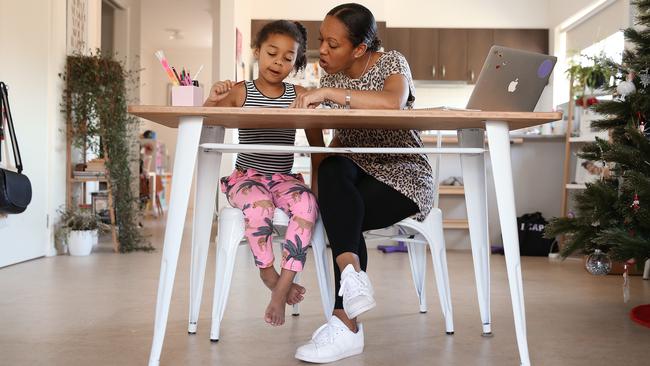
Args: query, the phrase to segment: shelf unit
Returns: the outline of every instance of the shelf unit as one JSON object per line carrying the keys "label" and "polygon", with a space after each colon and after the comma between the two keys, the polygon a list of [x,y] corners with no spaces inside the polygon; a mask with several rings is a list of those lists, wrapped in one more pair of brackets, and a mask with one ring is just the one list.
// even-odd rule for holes
{"label": "shelf unit", "polygon": [[[570,87],[567,124],[565,135],[565,148],[563,172],[561,211],[561,216],[566,217],[568,213],[569,199],[568,195],[569,191],[576,190],[586,189],[586,185],[582,183],[571,183],[570,175],[572,159],[572,145],[594,142],[597,137],[605,139],[608,138],[607,133],[601,132],[584,136],[572,136],[574,116],[576,114],[575,101],[575,97],[572,86],[574,83],[574,79],[572,75],[569,83]],[[598,96],[604,96],[605,94],[599,92]],[[560,245],[562,244],[562,240],[560,240]]]}

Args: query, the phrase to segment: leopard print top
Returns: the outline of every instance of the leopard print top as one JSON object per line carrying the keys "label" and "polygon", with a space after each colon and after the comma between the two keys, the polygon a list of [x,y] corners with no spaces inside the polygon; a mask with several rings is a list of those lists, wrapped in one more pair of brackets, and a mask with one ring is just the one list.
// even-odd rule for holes
{"label": "leopard print top", "polygon": [[[422,222],[433,206],[434,194],[433,190],[434,180],[431,167],[426,155],[362,154],[346,154],[345,156],[351,159],[360,167],[369,174],[380,181],[392,187],[415,202],[421,211],[413,217]],[[390,51],[382,54],[378,60],[358,79],[352,79],[342,72],[323,76],[320,81],[320,87],[342,88],[356,90],[382,90],[386,79],[391,75],[400,74],[407,78],[409,86],[409,95],[406,105],[406,109],[411,109],[415,100],[413,83],[409,66],[403,55],[396,51]],[[423,147],[419,131],[415,130],[344,129],[339,129],[335,131],[343,146],[350,147]],[[344,107],[328,100],[325,105],[335,109]]]}

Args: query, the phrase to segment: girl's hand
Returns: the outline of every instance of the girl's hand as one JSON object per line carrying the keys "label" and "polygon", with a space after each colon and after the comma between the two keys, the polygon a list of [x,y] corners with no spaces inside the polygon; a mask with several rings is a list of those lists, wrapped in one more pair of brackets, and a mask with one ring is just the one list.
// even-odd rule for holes
{"label": "girl's hand", "polygon": [[230,80],[226,80],[224,81],[220,81],[215,83],[212,87],[210,91],[209,95],[204,104],[207,106],[211,106],[215,105],[227,97],[235,83]]}
{"label": "girl's hand", "polygon": [[292,103],[289,108],[308,108],[313,109],[315,108],[326,100],[330,88],[319,88],[317,89],[307,90],[299,94]]}

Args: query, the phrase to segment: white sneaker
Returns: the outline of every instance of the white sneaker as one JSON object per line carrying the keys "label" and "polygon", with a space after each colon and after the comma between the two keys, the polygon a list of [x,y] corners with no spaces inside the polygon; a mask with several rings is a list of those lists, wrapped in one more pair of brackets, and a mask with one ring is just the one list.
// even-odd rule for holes
{"label": "white sneaker", "polygon": [[338,295],[343,297],[343,307],[345,312],[349,319],[353,319],[376,306],[373,289],[368,276],[364,271],[356,272],[353,266],[350,264],[346,266],[341,274],[341,286]]}
{"label": "white sneaker", "polygon": [[358,324],[358,329],[357,334],[353,332],[337,317],[333,314],[329,321],[320,327],[313,333],[312,338],[308,343],[298,348],[294,357],[300,360],[313,363],[328,363],[363,353],[364,343],[364,336],[362,324]]}

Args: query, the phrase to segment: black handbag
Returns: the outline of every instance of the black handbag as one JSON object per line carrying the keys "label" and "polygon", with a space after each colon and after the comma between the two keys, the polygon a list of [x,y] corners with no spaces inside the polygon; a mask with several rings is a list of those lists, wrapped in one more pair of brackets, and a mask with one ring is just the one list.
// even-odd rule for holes
{"label": "black handbag", "polygon": [[16,214],[24,212],[31,201],[32,195],[32,189],[31,184],[27,176],[22,174],[23,168],[22,161],[15,132],[8,100],[8,91],[5,83],[0,82],[0,161],[1,157],[2,148],[1,144],[4,137],[3,128],[5,121],[7,126],[9,138],[11,142],[17,172],[2,168],[0,168],[0,214]]}
{"label": "black handbag", "polygon": [[522,216],[517,218],[520,251],[520,255],[525,256],[548,256],[551,251],[553,245],[554,239],[548,239],[544,237],[544,229],[548,222],[545,219],[540,212],[523,214]]}

